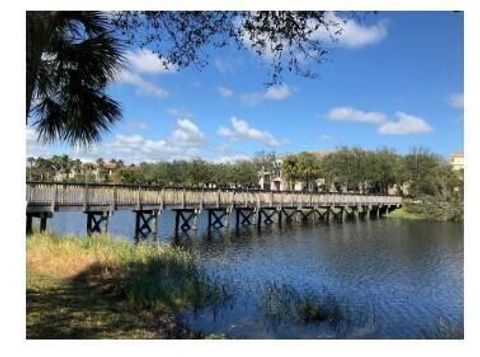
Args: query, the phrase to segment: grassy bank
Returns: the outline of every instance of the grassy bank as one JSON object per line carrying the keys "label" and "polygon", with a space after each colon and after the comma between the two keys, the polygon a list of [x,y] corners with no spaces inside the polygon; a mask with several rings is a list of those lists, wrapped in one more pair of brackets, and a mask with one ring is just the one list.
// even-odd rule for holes
{"label": "grassy bank", "polygon": [[404,200],[402,208],[394,210],[389,216],[393,218],[406,219],[413,220],[426,219],[440,221],[446,221],[463,222],[463,201],[457,200],[437,200],[430,197],[423,197],[425,198],[415,200],[409,199]]}
{"label": "grassy bank", "polygon": [[143,245],[135,246],[129,242],[102,236],[87,237],[65,236],[56,236],[52,234],[36,234],[27,238],[27,338],[192,338],[201,336],[185,329],[175,316],[184,309],[196,308],[218,303],[228,298],[226,287],[219,282],[210,278],[196,266],[191,255],[183,250],[164,245]]}
{"label": "grassy bank", "polygon": [[389,213],[389,217],[398,219],[415,220],[420,220],[428,218],[423,214],[409,211],[405,208],[398,208],[400,209],[395,209],[393,212]]}

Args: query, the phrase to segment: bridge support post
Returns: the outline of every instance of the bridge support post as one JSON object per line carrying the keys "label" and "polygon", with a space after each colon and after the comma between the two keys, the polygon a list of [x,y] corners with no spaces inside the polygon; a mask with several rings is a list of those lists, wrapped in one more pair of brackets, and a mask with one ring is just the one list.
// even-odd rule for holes
{"label": "bridge support post", "polygon": [[87,233],[90,237],[93,233],[97,233],[101,234],[103,233],[107,233],[108,229],[108,223],[110,212],[108,211],[89,211],[85,212],[87,215]]}
{"label": "bridge support post", "polygon": [[332,217],[337,223],[341,223],[344,221],[345,215],[345,209],[343,206],[339,206],[337,212],[335,212],[335,208],[332,206],[330,210]]}
{"label": "bridge support post", "polygon": [[180,209],[173,209],[176,213],[175,220],[175,234],[178,234],[179,230],[185,232],[191,229],[196,229],[196,220],[198,212],[194,209],[187,209],[184,208]]}
{"label": "bridge support post", "polygon": [[365,217],[368,221],[371,217],[372,211],[372,205],[371,207],[370,205],[366,207],[366,212]]}
{"label": "bridge support post", "polygon": [[32,233],[32,221],[33,219],[32,214],[27,213],[26,216],[26,234],[29,235]]}
{"label": "bridge support post", "polygon": [[307,219],[307,217],[305,213],[304,212],[303,208],[297,211],[297,216],[296,214],[297,220],[297,222],[302,223],[304,223]]}
{"label": "bridge support post", "polygon": [[47,219],[52,217],[53,216],[52,212],[36,212],[32,213],[26,213],[26,234],[28,235],[32,233],[33,233],[33,218],[37,218],[40,220],[39,231],[40,232],[42,233],[46,231],[47,225]]}
{"label": "bridge support post", "polygon": [[359,206],[358,213],[359,218],[362,218],[363,220],[367,220],[369,215],[368,206]]}
{"label": "bridge support post", "polygon": [[282,207],[279,213],[280,217],[283,214],[285,217],[285,222],[288,223],[292,223],[294,219],[298,212],[296,207]]}
{"label": "bridge support post", "polygon": [[273,220],[274,215],[278,214],[278,210],[276,208],[272,207],[267,207],[263,208],[260,208],[258,212],[257,220],[257,224],[260,229],[262,223],[269,225],[274,223],[274,218]]}
{"label": "bridge support post", "polygon": [[326,217],[326,223],[330,223],[332,220],[334,216],[333,217],[332,207],[327,207],[326,210],[325,215],[326,213],[325,219]]}
{"label": "bridge support post", "polygon": [[46,213],[42,213],[40,219],[40,232],[42,233],[46,231],[47,223],[47,215]]}
{"label": "bridge support post", "polygon": [[[358,207],[356,206],[348,206],[350,207],[346,208],[347,210],[347,215],[348,219],[355,220],[358,218]],[[350,209],[350,211],[348,211],[348,208]]]}
{"label": "bridge support post", "polygon": [[354,215],[354,212],[352,207],[348,206],[344,206],[343,209],[343,221],[350,220],[352,220]]}
{"label": "bridge support post", "polygon": [[240,225],[249,225],[253,224],[252,220],[254,215],[254,209],[252,208],[237,208],[235,209],[236,213],[236,219],[235,224],[237,229]]}
{"label": "bridge support post", "polygon": [[355,206],[354,209],[354,218],[357,222],[359,219],[361,209],[361,206]]}
{"label": "bridge support post", "polygon": [[313,223],[314,221],[315,223],[315,219],[316,211],[318,211],[314,208],[307,208],[307,212],[305,213],[302,209],[303,220],[301,221],[306,222],[309,220],[310,216]]}
{"label": "bridge support post", "polygon": [[329,210],[327,206],[326,210],[325,208],[322,214],[321,208],[318,208],[317,210],[318,220],[319,222],[328,223],[329,217]]}
{"label": "bridge support post", "polygon": [[135,232],[135,236],[134,238],[137,243],[141,240],[147,239],[151,237],[155,241],[157,237],[158,227],[158,220],[159,210],[153,209],[151,210],[135,210],[136,215]]}
{"label": "bridge support post", "polygon": [[211,209],[207,209],[208,213],[208,229],[210,232],[211,228],[218,229],[223,228],[228,226],[229,212],[226,208],[215,208]]}

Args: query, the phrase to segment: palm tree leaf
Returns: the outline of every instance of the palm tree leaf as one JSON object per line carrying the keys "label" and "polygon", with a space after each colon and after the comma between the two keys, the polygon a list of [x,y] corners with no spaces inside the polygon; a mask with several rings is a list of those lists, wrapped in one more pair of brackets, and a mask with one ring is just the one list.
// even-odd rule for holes
{"label": "palm tree leaf", "polygon": [[65,141],[73,145],[79,145],[89,144],[100,139],[102,132],[109,130],[112,124],[121,118],[120,104],[105,94],[106,87],[123,65],[122,46],[118,40],[108,32],[107,21],[106,17],[97,12],[62,12],[57,20],[58,25],[52,34],[41,61],[37,73],[34,96],[36,103],[34,107],[35,123],[40,137],[44,142]]}

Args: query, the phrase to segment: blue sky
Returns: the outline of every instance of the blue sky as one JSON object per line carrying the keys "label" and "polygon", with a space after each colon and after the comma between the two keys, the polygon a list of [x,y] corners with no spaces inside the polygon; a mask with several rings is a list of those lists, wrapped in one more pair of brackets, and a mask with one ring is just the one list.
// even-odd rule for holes
{"label": "blue sky", "polygon": [[321,75],[316,80],[286,73],[282,84],[268,89],[264,84],[269,79],[268,58],[260,58],[251,52],[234,49],[207,51],[211,65],[201,70],[192,67],[179,71],[164,69],[149,51],[131,48],[127,54],[129,66],[108,89],[110,95],[122,103],[124,120],[103,136],[102,142],[88,150],[71,148],[65,145],[42,145],[36,142],[33,129],[27,128],[27,155],[44,156],[63,153],[86,160],[98,157],[123,159],[127,162],[151,161],[200,157],[215,161],[228,161],[250,157],[259,150],[275,151],[280,154],[302,151],[322,151],[345,145],[373,149],[386,146],[405,154],[413,146],[423,145],[445,156],[463,149],[463,14],[449,12],[381,12],[360,23],[348,19],[343,33],[335,44],[331,43],[327,62],[320,65],[305,64]]}

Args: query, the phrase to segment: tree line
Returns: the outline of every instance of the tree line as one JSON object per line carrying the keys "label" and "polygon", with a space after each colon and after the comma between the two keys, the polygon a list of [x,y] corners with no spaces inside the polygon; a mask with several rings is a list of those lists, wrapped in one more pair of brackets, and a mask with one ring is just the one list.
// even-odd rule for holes
{"label": "tree line", "polygon": [[122,160],[109,160],[115,169],[108,168],[105,161],[99,157],[95,163],[83,163],[79,160],[72,160],[66,155],[49,158],[29,158],[27,168],[27,180],[57,180],[75,182],[86,182],[91,181],[130,184],[169,186],[212,187],[259,188],[259,180],[262,174],[268,174],[272,178],[280,178],[284,183],[284,189],[295,189],[295,182],[302,182],[303,190],[384,194],[393,193],[415,197],[426,195],[444,198],[463,189],[463,172],[455,172],[444,158],[425,148],[414,148],[407,154],[401,155],[390,149],[384,148],[371,151],[358,148],[343,147],[320,155],[308,152],[287,155],[280,158],[275,153],[258,152],[252,160],[242,160],[229,163],[213,163],[201,159],[166,161],[151,163],[144,162],[137,165],[125,165]]}
{"label": "tree line", "polygon": [[72,159],[67,155],[55,155],[50,158],[38,158],[28,157],[27,162],[27,179],[33,181],[55,181],[79,183],[86,182],[101,182],[108,183],[188,187],[219,187],[258,188],[259,174],[260,170],[271,170],[270,165],[276,161],[275,153],[258,152],[252,160],[240,160],[228,163],[214,163],[198,158],[191,160],[162,161],[153,163],[143,162],[137,165],[133,164],[127,165],[121,160],[113,159],[107,162],[101,158],[97,159],[95,163],[84,163],[77,159]]}
{"label": "tree line", "polygon": [[322,178],[318,189],[329,191],[332,187],[338,191],[361,193],[388,194],[393,189],[398,194],[414,197],[426,195],[445,197],[458,190],[463,190],[463,172],[455,172],[447,161],[437,154],[426,148],[419,147],[413,148],[405,155],[398,154],[393,150],[386,148],[370,151],[359,148],[351,148],[343,147],[318,157],[311,153],[305,152],[284,157],[281,168],[282,176],[290,182],[301,181],[305,182],[307,186],[312,181],[318,182],[318,178]]}

